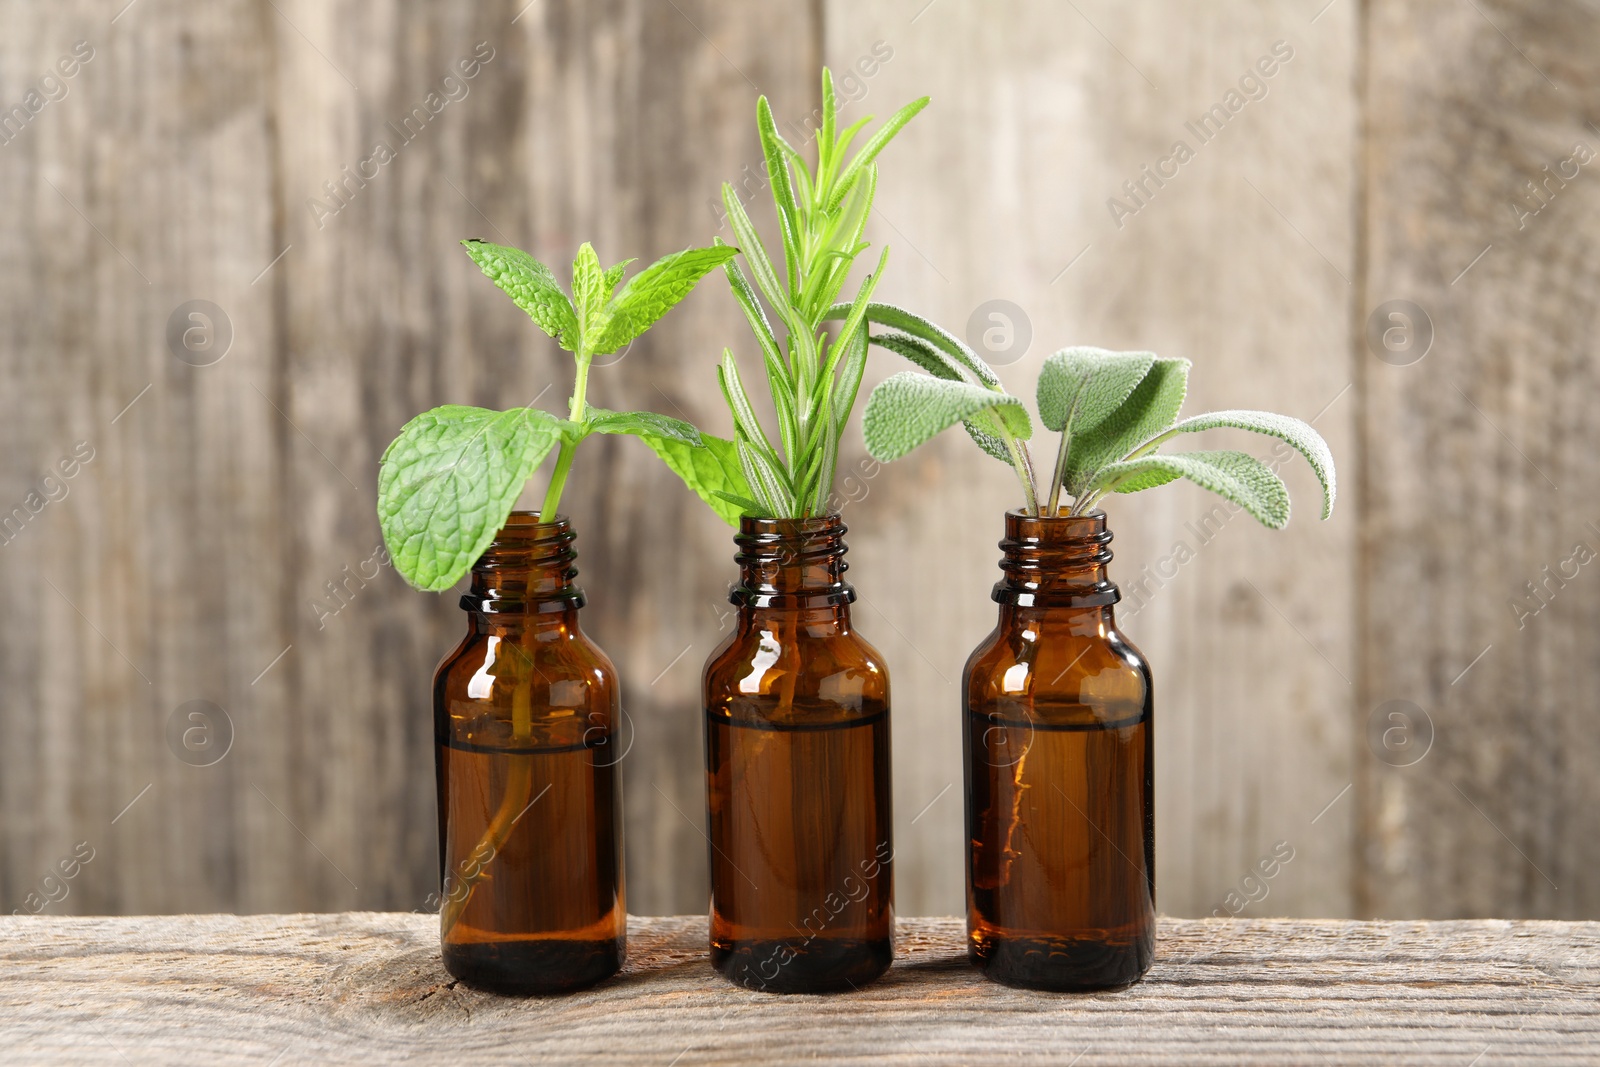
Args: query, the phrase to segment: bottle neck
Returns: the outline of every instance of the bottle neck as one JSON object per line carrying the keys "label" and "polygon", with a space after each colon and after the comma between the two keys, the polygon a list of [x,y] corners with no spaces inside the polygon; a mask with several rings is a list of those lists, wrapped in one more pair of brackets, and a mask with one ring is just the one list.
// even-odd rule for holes
{"label": "bottle neck", "polygon": [[572,582],[578,573],[573,542],[577,539],[567,519],[558,515],[554,522],[541,522],[537,512],[512,511],[505,524],[473,566],[470,590],[461,597],[461,607],[473,615],[475,623],[499,626],[548,621],[575,624],[577,610],[585,604],[584,593]]}
{"label": "bottle neck", "polygon": [[847,549],[842,537],[847,529],[838,514],[802,519],[742,518],[735,540],[741,580],[730,591],[730,602],[743,608],[789,610],[842,609],[855,599],[855,590],[842,579],[848,565],[843,558]]}
{"label": "bottle neck", "polygon": [[1103,510],[1084,516],[1030,516],[1012,510],[1005,516],[1005,537],[1000,543],[1003,554],[1000,564],[1003,575],[993,588],[992,598],[1000,604],[1018,608],[1100,608],[1109,619],[1111,605],[1120,600],[1120,590],[1107,578],[1106,567],[1113,555],[1107,546],[1112,539]]}

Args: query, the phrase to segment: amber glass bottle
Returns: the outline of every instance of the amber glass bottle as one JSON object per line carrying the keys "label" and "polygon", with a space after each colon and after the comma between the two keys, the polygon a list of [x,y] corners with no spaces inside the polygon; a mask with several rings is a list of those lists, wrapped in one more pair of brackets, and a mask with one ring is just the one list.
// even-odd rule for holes
{"label": "amber glass bottle", "polygon": [[471,586],[460,602],[470,617],[468,635],[436,671],[434,692],[441,855],[441,929],[443,958],[449,972],[472,986],[514,993],[552,992],[591,985],[618,971],[625,951],[625,918],[618,740],[619,686],[611,660],[578,628],[584,596],[574,584],[575,536],[565,518],[542,524],[535,513],[515,512],[473,568]]}
{"label": "amber glass bottle", "polygon": [[845,528],[838,515],[807,519],[743,519],[736,540],[740,579],[729,598],[738,607],[734,629],[708,661],[704,674],[711,885],[711,959],[725,978],[750,988],[775,992],[817,992],[858,987],[880,975],[893,960],[893,885],[888,675],[878,652],[853,630],[849,606],[856,594],[844,580]]}
{"label": "amber glass bottle", "polygon": [[1150,671],[1141,653],[1117,630],[1112,612],[1119,590],[1106,578],[1110,537],[1103,511],[1086,516],[1030,517],[1014,511],[1006,515],[1001,578],[992,595],[1000,605],[998,627],[971,655],[964,673],[969,955],[990,978],[1014,986],[1058,990],[1102,989],[1133,983],[1151,966],[1155,932],[1152,696]]}

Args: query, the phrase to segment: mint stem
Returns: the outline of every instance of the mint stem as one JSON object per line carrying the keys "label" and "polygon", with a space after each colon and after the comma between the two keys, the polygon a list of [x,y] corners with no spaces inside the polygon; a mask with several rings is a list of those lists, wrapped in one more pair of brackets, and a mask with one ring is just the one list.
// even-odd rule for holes
{"label": "mint stem", "polygon": [[563,441],[559,450],[557,463],[548,489],[539,513],[540,521],[548,523],[556,521],[557,512],[563,489],[575,455],[575,443],[571,441]]}
{"label": "mint stem", "polygon": [[[540,511],[540,522],[554,522],[566,481],[574,459],[577,443],[576,439],[564,439],[560,445],[556,467]],[[575,353],[577,368],[574,390],[569,406],[569,421],[578,426],[582,425],[586,410],[585,402],[587,379],[592,357],[588,353],[585,345],[580,343]]]}

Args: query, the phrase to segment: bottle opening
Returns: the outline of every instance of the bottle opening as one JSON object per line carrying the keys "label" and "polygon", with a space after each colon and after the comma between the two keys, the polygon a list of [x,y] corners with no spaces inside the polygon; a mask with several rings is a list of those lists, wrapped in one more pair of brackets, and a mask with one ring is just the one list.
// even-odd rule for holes
{"label": "bottle opening", "polygon": [[553,522],[543,522],[536,511],[513,511],[473,567],[470,590],[461,597],[460,605],[464,610],[488,614],[551,613],[584,606],[584,593],[572,583],[577,575],[575,541],[577,536],[566,517],[558,515]]}
{"label": "bottle opening", "polygon": [[843,560],[847,549],[843,537],[847,529],[839,514],[798,519],[742,517],[735,541],[738,550],[734,558],[740,569],[740,582],[730,592],[730,602],[742,606],[792,609],[817,608],[854,602],[856,592],[842,578],[849,565]]}

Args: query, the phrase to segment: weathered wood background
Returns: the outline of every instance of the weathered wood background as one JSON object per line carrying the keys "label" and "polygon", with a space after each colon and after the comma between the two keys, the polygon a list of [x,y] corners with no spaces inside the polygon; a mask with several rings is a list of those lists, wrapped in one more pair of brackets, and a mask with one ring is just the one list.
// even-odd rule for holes
{"label": "weathered wood background", "polygon": [[[758,172],[752,113],[758,89],[795,122],[816,107],[818,62],[851,72],[849,111],[882,113],[925,91],[936,99],[886,156],[872,238],[895,248],[883,292],[961,330],[994,298],[1019,307],[1032,341],[999,357],[1008,384],[1024,391],[1047,352],[1068,342],[1146,348],[1195,360],[1193,408],[1256,405],[1315,419],[1339,458],[1343,494],[1333,521],[1316,523],[1309,472],[1287,464],[1298,517],[1273,535],[1186,486],[1112,503],[1125,628],[1153,659],[1158,683],[1160,904],[1173,915],[1600,916],[1596,703],[1600,460],[1592,447],[1600,177],[1570,159],[1600,147],[1600,9],[1577,0],[1304,0],[1215,4],[936,0],[773,2],[302,0],[0,0],[0,379],[0,514],[24,508],[0,548],[0,905],[56,913],[417,909],[435,880],[427,678],[465,625],[452,597],[416,594],[375,564],[374,484],[380,451],[408,416],[442,402],[559,405],[568,365],[454,246],[482,235],[563,263],[586,237],[608,258],[656,256],[712,236],[718,183]],[[705,902],[697,670],[725,624],[730,534],[631,441],[588,443],[566,506],[580,529],[587,626],[620,665],[636,737],[627,762],[630,909],[639,913],[696,912]],[[852,433],[846,463],[858,624],[894,665],[900,912],[959,911],[962,834],[955,687],[964,656],[988,628],[1001,511],[1015,502],[1006,473],[954,435],[873,472]],[[654,407],[727,432],[711,368],[723,344],[754,355],[732,302],[715,279],[593,383],[597,403]],[[221,361],[193,367],[169,349],[169,318],[192,299],[223,308],[233,338]],[[1378,358],[1367,337],[1375,310],[1398,299],[1422,308],[1432,325],[1411,348]],[[1193,155],[1137,202],[1122,190],[1183,140]],[[329,194],[382,140],[397,148],[374,178]],[[406,141],[394,129],[433,92],[448,102]],[[1271,881],[1250,876],[1279,841],[1295,853]],[[1220,103],[1229,122],[1204,142],[1187,127]],[[82,40],[93,53],[65,78],[55,64]]]}

